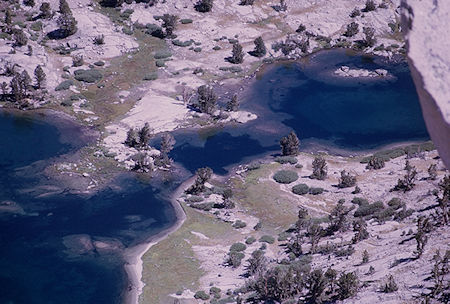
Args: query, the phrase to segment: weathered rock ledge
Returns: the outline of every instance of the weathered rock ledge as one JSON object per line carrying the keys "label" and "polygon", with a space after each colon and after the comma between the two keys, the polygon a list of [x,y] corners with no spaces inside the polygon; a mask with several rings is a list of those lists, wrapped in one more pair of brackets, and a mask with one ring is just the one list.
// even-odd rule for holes
{"label": "weathered rock ledge", "polygon": [[446,38],[450,29],[450,2],[446,0],[423,1],[417,0],[402,0],[402,24],[408,47],[408,59],[411,71],[419,96],[427,128],[446,166],[450,169],[450,52],[450,40]]}

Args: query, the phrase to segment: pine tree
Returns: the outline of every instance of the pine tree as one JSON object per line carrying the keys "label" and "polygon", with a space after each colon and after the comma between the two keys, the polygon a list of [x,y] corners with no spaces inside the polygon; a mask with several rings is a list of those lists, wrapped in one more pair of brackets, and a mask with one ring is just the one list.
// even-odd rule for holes
{"label": "pine tree", "polygon": [[338,287],[338,293],[339,297],[341,300],[354,296],[357,292],[359,288],[359,281],[357,275],[354,273],[342,273],[337,283]]}
{"label": "pine tree", "polygon": [[5,17],[4,21],[7,26],[11,25],[12,21],[12,16],[10,8],[7,8],[5,13]]}
{"label": "pine tree", "polygon": [[307,296],[311,303],[322,303],[325,289],[326,289],[326,279],[323,274],[322,270],[318,269],[316,269],[310,273],[307,279],[308,296],[307,294]]}
{"label": "pine tree", "polygon": [[67,37],[76,33],[77,29],[77,22],[75,18],[70,14],[63,14],[58,18],[57,22],[60,30],[63,37]]}
{"label": "pine tree", "polygon": [[40,12],[40,17],[45,19],[49,19],[52,15],[50,4],[47,2],[43,2],[40,7],[39,9],[41,13]]}
{"label": "pine tree", "polygon": [[347,220],[347,216],[351,209],[345,207],[344,204],[345,200],[341,199],[333,209],[329,215],[329,220],[330,222],[328,230],[333,233],[337,231],[345,231],[348,229]]}
{"label": "pine tree", "polygon": [[165,165],[169,165],[171,161],[168,155],[169,153],[173,148],[176,142],[174,137],[169,133],[163,133],[160,148],[160,158],[163,164]]}
{"label": "pine tree", "polygon": [[263,40],[261,36],[254,40],[255,48],[253,52],[252,52],[254,56],[258,57],[262,57],[265,56],[267,52],[266,47]]}
{"label": "pine tree", "polygon": [[427,169],[429,175],[428,179],[431,180],[436,180],[437,176],[437,168],[436,164],[431,164],[428,169],[428,171]]}
{"label": "pine tree", "polygon": [[364,251],[362,255],[362,264],[365,264],[369,262],[369,254],[367,250],[364,250]]}
{"label": "pine tree", "polygon": [[139,138],[139,144],[141,148],[146,148],[152,136],[152,131],[148,123],[146,122],[143,127],[139,130],[138,134]]}
{"label": "pine tree", "polygon": [[24,5],[31,7],[34,7],[35,5],[35,1],[33,0],[25,0],[23,1]]}
{"label": "pine tree", "polygon": [[171,37],[172,36],[175,29],[176,29],[176,25],[178,20],[178,16],[170,14],[165,14],[162,16],[162,20],[163,22],[162,27],[165,28],[166,32],[165,36],[167,37]]}
{"label": "pine tree", "polygon": [[59,3],[59,12],[63,15],[72,15],[72,12],[69,5],[68,4],[66,0],[60,0]]}
{"label": "pine tree", "polygon": [[231,99],[227,102],[226,109],[228,111],[237,111],[239,107],[239,102],[237,98],[237,94],[234,94]]}
{"label": "pine tree", "polygon": [[370,27],[364,27],[363,30],[363,32],[365,36],[364,42],[367,47],[371,47],[375,45],[377,40],[376,40],[375,36],[375,32],[374,28]]}
{"label": "pine tree", "polygon": [[230,62],[234,64],[239,64],[243,62],[243,59],[244,55],[242,45],[241,45],[238,43],[234,43],[233,45],[232,52],[232,56],[227,60]]}
{"label": "pine tree", "polygon": [[355,234],[353,238],[352,239],[352,243],[354,243],[355,244],[364,239],[367,239],[369,236],[369,234],[367,230],[367,224],[363,218],[359,218],[353,222],[353,229],[355,232]]}
{"label": "pine tree", "polygon": [[137,147],[139,143],[139,138],[138,133],[135,128],[130,128],[127,133],[127,137],[124,143],[128,146],[131,147]]}
{"label": "pine tree", "polygon": [[280,143],[282,151],[282,155],[288,156],[289,155],[297,155],[299,152],[299,148],[300,142],[294,131],[292,131],[289,135],[282,138],[281,137]]}
{"label": "pine tree", "polygon": [[28,39],[23,31],[19,29],[14,29],[13,33],[14,37],[15,45],[21,47],[21,46],[25,46],[28,42]]}
{"label": "pine tree", "polygon": [[36,81],[36,87],[39,89],[45,88],[46,76],[46,75],[41,66],[39,65],[35,68],[34,72],[34,76]]}
{"label": "pine tree", "polygon": [[205,85],[201,85],[197,90],[198,99],[197,106],[199,111],[203,113],[212,114],[214,111],[216,107],[217,101],[217,97],[212,88],[212,87]]}
{"label": "pine tree", "polygon": [[204,12],[209,12],[212,10],[213,4],[213,0],[199,0],[194,6],[195,10],[196,10],[199,12],[206,13]]}
{"label": "pine tree", "polygon": [[313,169],[313,173],[311,176],[311,178],[321,180],[325,180],[327,176],[327,164],[325,159],[321,156],[318,156],[314,158],[312,165]]}

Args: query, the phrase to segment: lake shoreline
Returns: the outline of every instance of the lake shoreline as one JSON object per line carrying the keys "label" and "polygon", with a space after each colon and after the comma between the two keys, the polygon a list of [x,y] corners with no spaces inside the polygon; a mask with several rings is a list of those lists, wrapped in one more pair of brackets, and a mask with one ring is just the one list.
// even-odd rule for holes
{"label": "lake shoreline", "polygon": [[194,180],[193,176],[180,185],[173,193],[169,201],[175,212],[176,220],[174,224],[168,228],[152,236],[145,242],[129,248],[127,248],[123,255],[125,261],[124,268],[128,278],[128,286],[126,292],[125,291],[124,303],[129,304],[135,304],[139,303],[139,298],[143,290],[145,284],[142,280],[143,261],[142,260],[143,255],[152,247],[168,237],[172,233],[178,230],[183,224],[186,219],[186,214],[182,206],[178,200],[186,188]]}

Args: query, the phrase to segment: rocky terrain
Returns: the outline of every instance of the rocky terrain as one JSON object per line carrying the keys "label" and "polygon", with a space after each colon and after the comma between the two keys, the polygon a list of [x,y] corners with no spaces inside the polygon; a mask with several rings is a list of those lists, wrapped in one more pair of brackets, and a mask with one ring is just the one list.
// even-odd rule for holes
{"label": "rocky terrain", "polygon": [[[188,215],[188,219],[180,229],[150,249],[144,256],[143,280],[145,284],[140,303],[233,303],[266,296],[283,303],[296,303],[297,299],[311,301],[311,297],[318,297],[312,303],[341,299],[343,303],[421,303],[427,299],[431,303],[444,303],[450,278],[448,271],[441,272],[441,290],[436,292],[436,254],[447,255],[447,268],[450,236],[437,200],[438,190],[447,171],[434,150],[411,156],[396,157],[386,162],[384,168],[368,170],[367,159],[337,157],[325,156],[329,175],[323,180],[313,179],[315,155],[301,154],[296,157],[270,159],[238,167],[228,179],[213,178],[208,181],[204,192],[184,195],[179,198]],[[283,279],[292,265],[301,265],[302,276],[296,279],[301,284],[300,291],[283,290]],[[356,291],[339,299],[339,280],[345,272],[357,276]],[[394,188],[408,171],[404,169],[406,163],[417,171],[413,189],[406,191],[398,191]],[[433,223],[426,234],[427,240],[422,253],[418,253],[418,240],[423,227],[417,222],[425,219]],[[341,188],[343,170],[356,178],[356,185]],[[295,172],[293,180],[279,180],[276,175],[285,171]],[[366,223],[367,236],[359,238],[358,221]],[[324,276],[330,268],[337,272],[332,282]],[[311,246],[314,233],[311,224],[320,230],[316,243]],[[323,289],[313,290],[312,280],[320,280],[315,284],[324,284]],[[154,277],[150,274],[163,270],[171,275]],[[429,167],[436,167],[436,178],[429,176]],[[262,282],[269,284],[266,291],[257,286]],[[280,273],[270,275],[268,269],[278,269]],[[318,278],[313,275],[314,270],[321,272]],[[233,189],[231,197],[224,189]],[[255,254],[263,255],[256,263]],[[298,239],[300,249],[293,247]],[[192,188],[184,186],[188,193]],[[300,218],[299,209],[304,212]],[[171,256],[170,262],[164,256]]]}

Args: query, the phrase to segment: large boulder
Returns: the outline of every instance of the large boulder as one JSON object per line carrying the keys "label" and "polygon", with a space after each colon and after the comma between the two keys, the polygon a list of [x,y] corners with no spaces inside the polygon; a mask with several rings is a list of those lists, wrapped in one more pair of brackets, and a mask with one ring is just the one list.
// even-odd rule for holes
{"label": "large boulder", "polygon": [[442,158],[447,168],[450,168],[450,51],[450,41],[449,37],[450,23],[450,1],[446,0],[423,1],[419,0],[402,0],[401,4],[402,12],[402,26],[406,40],[408,52],[408,59],[411,71],[420,100],[423,113],[428,131]]}

